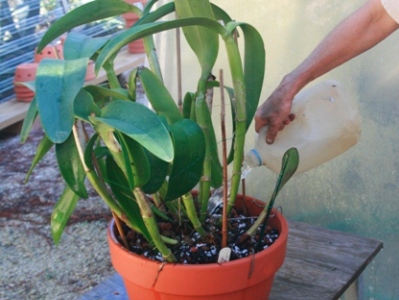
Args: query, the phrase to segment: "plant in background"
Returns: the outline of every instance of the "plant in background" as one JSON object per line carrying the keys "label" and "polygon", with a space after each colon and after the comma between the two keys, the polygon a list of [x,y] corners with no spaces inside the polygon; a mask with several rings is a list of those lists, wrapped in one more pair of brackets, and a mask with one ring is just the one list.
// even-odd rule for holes
{"label": "plant in background", "polygon": [[[91,38],[73,32],[68,35],[64,47],[65,60],[44,59],[39,65],[35,85],[36,97],[32,102],[22,130],[21,139],[25,141],[35,118],[39,115],[45,135],[40,144],[28,176],[40,159],[54,146],[60,171],[66,183],[65,189],[54,209],[51,221],[51,229],[55,242],[59,241],[63,230],[78,200],[88,196],[85,184],[86,178],[111,210],[116,220],[122,220],[125,224],[143,235],[152,246],[156,247],[165,261],[176,262],[175,258],[168,245],[177,244],[178,240],[162,235],[158,227],[158,221],[172,221],[178,223],[181,218],[189,219],[193,230],[205,238],[211,234],[202,227],[207,215],[209,196],[212,190],[221,186],[223,181],[223,168],[218,156],[217,142],[206,97],[208,90],[220,86],[219,82],[213,79],[212,72],[219,52],[224,51],[228,58],[232,87],[226,88],[231,101],[233,125],[232,145],[226,162],[232,163],[231,190],[224,206],[225,216],[229,215],[238,193],[246,132],[252,120],[258,104],[264,77],[265,55],[263,40],[257,30],[249,24],[232,21],[222,9],[208,1],[176,0],[154,9],[155,0],[149,1],[143,11],[120,0],[96,0],[76,8],[56,22],[46,33],[39,44],[38,51],[56,38],[78,26],[128,12],[137,13],[142,17],[130,28],[111,37]],[[154,46],[153,34],[177,28],[181,28],[188,43],[198,59],[201,71],[198,77],[197,90],[186,92],[182,109],[178,107],[163,82]],[[113,61],[122,47],[135,40],[143,37],[150,68],[140,67],[131,73],[126,89],[121,87],[113,68]],[[298,161],[296,150],[292,148],[286,155],[274,196],[295,171]],[[84,86],[86,67],[90,59],[94,60],[97,72],[102,68],[107,72],[108,84]],[[141,82],[153,110],[135,102],[137,79]],[[241,55],[234,35],[239,27],[244,39],[244,56]],[[175,12],[178,18],[168,21],[159,21],[162,17]],[[191,191],[198,183],[199,191],[198,199],[193,198]],[[262,223],[271,206],[258,221],[258,225]],[[225,49],[219,49],[219,44],[223,44]]]}

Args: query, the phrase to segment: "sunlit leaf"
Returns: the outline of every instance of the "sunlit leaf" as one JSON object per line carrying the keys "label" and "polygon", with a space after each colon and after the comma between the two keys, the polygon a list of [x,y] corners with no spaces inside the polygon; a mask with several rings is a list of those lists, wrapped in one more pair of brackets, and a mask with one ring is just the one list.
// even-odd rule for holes
{"label": "sunlit leaf", "polygon": [[153,111],[142,105],[134,102],[118,100],[107,104],[102,110],[102,118],[90,117],[90,120],[94,122],[101,122],[125,134],[139,143],[155,155],[161,159],[168,162],[172,161],[173,157],[173,145],[168,131],[158,116]]}
{"label": "sunlit leaf", "polygon": [[74,101],[84,83],[86,72],[87,58],[80,58],[82,59],[63,61],[64,60],[45,59],[41,61],[37,70],[36,79],[36,98],[38,110],[40,115],[43,128],[47,136],[55,143],[62,143],[67,139],[71,132],[72,126],[74,122]]}
{"label": "sunlit leaf", "polygon": [[54,242],[58,244],[61,238],[62,234],[71,215],[74,210],[79,199],[79,196],[74,193],[67,185],[62,194],[54,208],[51,217],[51,231]]}
{"label": "sunlit leaf", "polygon": [[68,139],[64,142],[60,144],[56,144],[56,155],[59,168],[62,176],[69,187],[73,192],[82,198],[87,198],[88,194],[84,182],[86,175],[82,163],[80,159],[78,150],[75,141],[74,136],[71,134]]}

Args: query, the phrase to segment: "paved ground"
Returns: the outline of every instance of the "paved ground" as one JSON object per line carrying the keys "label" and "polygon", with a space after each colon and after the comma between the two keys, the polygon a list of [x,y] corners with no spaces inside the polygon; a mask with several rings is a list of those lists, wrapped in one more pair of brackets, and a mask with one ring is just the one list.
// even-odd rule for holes
{"label": "paved ground", "polygon": [[101,200],[93,195],[87,200],[81,200],[58,246],[54,245],[51,237],[49,225],[51,210],[63,189],[63,181],[57,171],[55,157],[53,151],[46,156],[33,173],[28,183],[24,184],[24,178],[42,135],[41,130],[35,130],[33,134],[25,144],[20,144],[18,136],[10,136],[0,135],[0,299],[44,299],[59,300],[76,299],[114,273],[109,260],[105,229],[110,218],[109,212]]}

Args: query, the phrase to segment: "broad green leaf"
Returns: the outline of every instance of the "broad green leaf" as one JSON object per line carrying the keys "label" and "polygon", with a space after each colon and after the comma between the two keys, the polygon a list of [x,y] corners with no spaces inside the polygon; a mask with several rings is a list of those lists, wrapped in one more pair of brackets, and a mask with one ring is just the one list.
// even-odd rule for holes
{"label": "broad green leaf", "polygon": [[91,94],[93,98],[96,103],[103,99],[108,98],[112,98],[115,100],[119,99],[120,100],[130,100],[129,95],[127,90],[121,88],[117,89],[111,89],[104,87],[96,85],[89,85],[84,87],[84,91],[85,90]]}
{"label": "broad green leaf", "polygon": [[20,139],[21,143],[25,143],[28,137],[33,125],[34,121],[35,121],[38,114],[37,106],[36,101],[36,97],[34,97],[29,106],[29,108],[25,117],[23,121],[22,129],[21,130]]}
{"label": "broad green leaf", "polygon": [[[297,148],[289,148],[283,156],[281,169],[271,198],[267,206],[265,206],[260,216],[265,215],[261,228],[259,235],[260,238],[259,241],[263,240],[265,232],[266,225],[268,221],[270,214],[277,196],[279,192],[288,181],[292,177],[296,171],[299,164],[299,154]],[[257,225],[260,226],[256,222],[253,226]]]}
{"label": "broad green leaf", "polygon": [[61,238],[61,236],[72,213],[74,210],[79,199],[79,196],[74,193],[68,186],[65,186],[63,193],[59,199],[53,210],[51,217],[51,230],[53,239],[56,245],[58,244]]}
{"label": "broad green leaf", "polygon": [[143,148],[139,143],[125,135],[121,134],[118,134],[118,140],[121,146],[125,164],[126,175],[130,186],[130,190],[143,185],[147,183],[150,177],[150,168],[148,160]]}
{"label": "broad green leaf", "polygon": [[175,153],[175,157],[172,166],[172,170],[169,176],[167,195],[163,195],[165,201],[176,199],[190,191],[200,180],[202,173],[203,163],[205,155],[205,139],[201,128],[194,122],[188,119],[184,119],[169,127],[173,138]]}
{"label": "broad green leaf", "polygon": [[[187,42],[196,55],[202,68],[202,76],[208,77],[211,73],[217,57],[219,48],[219,37],[216,32],[202,26],[188,26],[183,28],[183,32]],[[215,17],[213,13],[212,7],[208,1],[175,0],[176,11],[179,18],[186,18],[201,17],[208,18],[215,21]]]}
{"label": "broad green leaf", "polygon": [[232,33],[238,25],[242,30],[245,42],[244,65],[244,77],[246,89],[246,107],[247,121],[246,128],[248,129],[252,121],[258,105],[264,80],[265,70],[265,49],[262,37],[254,27],[245,23],[240,23],[232,22],[228,24],[228,28]]}
{"label": "broad green leaf", "polygon": [[64,60],[45,59],[41,61],[37,70],[36,79],[36,97],[37,105],[43,128],[47,136],[55,143],[61,143],[65,141],[70,134],[74,120],[74,100],[84,83],[86,72],[87,58],[80,58],[82,59],[63,61]]}
{"label": "broad green leaf", "polygon": [[91,170],[95,169],[94,168],[93,159],[93,150],[94,146],[98,139],[98,135],[96,132],[89,140],[86,145],[86,147],[84,153],[84,161],[86,166]]}
{"label": "broad green leaf", "polygon": [[64,142],[60,144],[56,144],[55,148],[58,165],[62,176],[69,187],[73,192],[82,198],[87,198],[88,194],[84,183],[86,176],[82,163],[80,159],[78,150],[75,141],[73,134],[71,134],[68,139]]}
{"label": "broad green leaf", "polygon": [[106,160],[106,165],[105,180],[109,185],[117,201],[128,218],[134,226],[134,230],[140,232],[146,237],[147,241],[151,242],[151,238],[141,216],[139,207],[136,201],[132,192],[129,187],[129,184],[123,172],[110,156]]}
{"label": "broad green leaf", "polygon": [[88,122],[89,122],[89,116],[101,116],[101,111],[99,107],[95,104],[92,97],[90,93],[89,93],[84,89],[82,89],[77,96],[74,103],[74,112],[76,117]]}
{"label": "broad green leaf", "polygon": [[40,161],[45,155],[52,147],[54,144],[53,142],[49,140],[47,136],[44,136],[40,142],[36,150],[36,153],[32,161],[32,163],[30,169],[29,169],[25,178],[25,182],[27,182],[33,170]]}
{"label": "broad green leaf", "polygon": [[106,18],[120,15],[124,13],[131,12],[139,14],[142,13],[140,9],[121,0],[95,0],[82,5],[69,12],[54,23],[46,32],[39,44],[37,52],[39,52],[48,44],[61,35],[78,26]]}
{"label": "broad green leaf", "polygon": [[172,161],[173,157],[173,145],[168,131],[158,116],[153,111],[142,105],[134,102],[118,100],[106,105],[102,110],[102,118],[92,117],[88,118],[93,122],[99,122],[107,125],[125,134],[139,143],[155,155],[161,159],[168,162]]}
{"label": "broad green leaf", "polygon": [[280,191],[290,178],[293,176],[297,169],[299,164],[299,153],[297,149],[295,148],[289,148],[285,153],[282,159],[282,168],[279,175],[278,181],[276,185],[276,194]]}
{"label": "broad green leaf", "polygon": [[152,106],[156,112],[160,115],[165,117],[170,125],[182,120],[182,116],[178,108],[176,103],[163,83],[152,71],[146,68],[142,68],[138,71],[138,75],[141,81],[146,95]]}
{"label": "broad green leaf", "polygon": [[101,37],[93,38],[89,36],[79,33],[72,32],[68,34],[63,47],[64,60],[70,60],[82,58],[91,58],[95,52],[103,46],[109,39],[109,37]]}
{"label": "broad green leaf", "polygon": [[157,192],[161,187],[165,181],[166,177],[168,174],[170,164],[162,160],[161,160],[150,152],[144,148],[150,167],[150,173],[151,175],[149,180],[142,188],[143,192],[147,194],[153,194]]}

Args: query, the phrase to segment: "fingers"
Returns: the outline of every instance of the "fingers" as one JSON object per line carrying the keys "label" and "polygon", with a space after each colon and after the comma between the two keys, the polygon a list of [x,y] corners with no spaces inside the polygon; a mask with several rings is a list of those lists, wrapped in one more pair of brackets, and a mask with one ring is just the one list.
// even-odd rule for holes
{"label": "fingers", "polygon": [[284,125],[279,125],[281,126],[275,125],[269,125],[266,135],[266,143],[269,144],[273,144],[279,130],[282,130],[284,127]]}
{"label": "fingers", "polygon": [[293,114],[289,114],[287,118],[281,122],[276,122],[274,123],[270,122],[269,125],[266,136],[266,143],[271,144],[273,144],[279,131],[282,131],[285,127],[285,126],[289,124],[295,119],[295,115]]}

